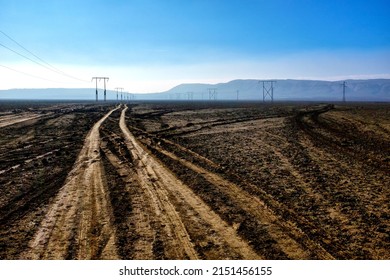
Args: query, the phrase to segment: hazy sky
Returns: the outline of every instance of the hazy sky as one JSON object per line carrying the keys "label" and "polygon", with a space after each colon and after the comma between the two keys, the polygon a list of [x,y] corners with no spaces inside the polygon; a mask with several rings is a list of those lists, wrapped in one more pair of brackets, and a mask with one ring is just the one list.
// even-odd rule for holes
{"label": "hazy sky", "polygon": [[[164,91],[180,83],[195,82],[217,83],[235,79],[300,78],[330,80],[350,78],[363,78],[390,77],[390,5],[388,0],[356,0],[352,1],[336,0],[319,1],[315,0],[114,0],[107,1],[93,0],[0,0],[0,89],[38,87],[91,87],[95,85],[90,82],[92,76],[110,76],[108,88],[122,87],[131,92],[147,92]],[[43,63],[19,46],[6,35],[56,68],[85,82],[55,73],[13,52],[9,48],[34,60]]]}

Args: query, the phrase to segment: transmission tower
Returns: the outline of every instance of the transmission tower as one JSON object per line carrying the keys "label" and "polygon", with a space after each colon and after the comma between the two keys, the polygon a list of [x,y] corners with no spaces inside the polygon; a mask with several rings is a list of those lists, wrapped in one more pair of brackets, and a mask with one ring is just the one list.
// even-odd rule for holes
{"label": "transmission tower", "polygon": [[119,89],[122,93],[123,88],[119,87],[115,88],[117,93],[116,98],[117,96],[117,102],[119,100],[118,95]]}
{"label": "transmission tower", "polygon": [[98,101],[98,93],[97,82],[103,79],[104,81],[104,101],[106,101],[106,81],[110,80],[109,79],[108,77],[92,77],[92,82],[95,78],[96,84],[96,101]]}
{"label": "transmission tower", "polygon": [[276,81],[271,80],[267,80],[265,81],[259,81],[259,83],[262,82],[263,86],[263,103],[264,101],[265,103],[268,96],[271,100],[272,103],[274,100],[274,83],[276,83]]}
{"label": "transmission tower", "polygon": [[187,96],[188,100],[193,100],[193,96],[195,94],[192,92],[187,92]]}
{"label": "transmission tower", "polygon": [[344,102],[345,104],[346,100],[345,93],[347,85],[346,87],[346,81],[345,81],[341,84],[343,87],[343,91],[342,102]]}
{"label": "transmission tower", "polygon": [[217,88],[208,88],[209,94],[209,100],[216,100],[217,98]]}
{"label": "transmission tower", "polygon": [[92,82],[95,78],[96,82],[96,102],[98,102],[98,91],[97,86],[98,78],[94,77],[92,78]]}

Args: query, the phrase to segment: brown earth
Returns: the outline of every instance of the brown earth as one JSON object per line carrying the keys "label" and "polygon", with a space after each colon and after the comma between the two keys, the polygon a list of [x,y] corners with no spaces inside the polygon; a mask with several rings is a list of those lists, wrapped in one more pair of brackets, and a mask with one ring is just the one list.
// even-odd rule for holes
{"label": "brown earth", "polygon": [[341,104],[336,106],[323,104],[205,103],[167,103],[139,102],[118,107],[113,104],[17,104],[3,109],[0,114],[0,259],[390,259],[390,189],[390,104]]}

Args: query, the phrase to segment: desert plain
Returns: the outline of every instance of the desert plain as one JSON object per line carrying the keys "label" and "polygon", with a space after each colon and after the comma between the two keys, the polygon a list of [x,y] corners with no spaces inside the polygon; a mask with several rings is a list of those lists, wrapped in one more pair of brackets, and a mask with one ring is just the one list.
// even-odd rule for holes
{"label": "desert plain", "polygon": [[295,102],[275,103],[220,101],[216,102],[135,101],[126,103],[106,102],[81,102],[7,101],[0,104],[0,259],[269,259],[390,259],[390,103],[323,103]]}

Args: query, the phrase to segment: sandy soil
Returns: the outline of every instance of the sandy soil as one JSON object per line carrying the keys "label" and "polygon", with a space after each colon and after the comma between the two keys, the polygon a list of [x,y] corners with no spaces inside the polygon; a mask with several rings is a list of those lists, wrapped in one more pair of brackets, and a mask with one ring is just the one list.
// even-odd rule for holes
{"label": "sandy soil", "polygon": [[[344,105],[310,104],[212,103],[150,103],[131,103],[118,107],[111,105],[62,104],[17,111],[11,117],[9,111],[0,114],[0,121],[22,120],[0,127],[1,160],[0,171],[1,194],[0,203],[0,248],[2,259],[388,259],[390,250],[389,232],[390,168],[390,107],[386,104],[352,104]],[[19,117],[27,113],[38,118],[23,120]]]}
{"label": "sandy soil", "polygon": [[4,115],[0,116],[0,128],[3,127],[12,125],[18,123],[25,122],[29,120],[31,120],[42,117],[44,115],[29,113],[23,113],[19,114],[14,114]]}
{"label": "sandy soil", "polygon": [[104,121],[115,109],[109,112],[94,125],[85,140],[84,145],[72,170],[69,174],[65,184],[61,189],[48,211],[33,239],[29,243],[30,250],[25,252],[20,257],[30,259],[62,259],[69,258],[84,259],[117,259],[115,244],[115,232],[111,223],[111,206],[107,199],[107,191],[103,181],[104,172],[101,164],[99,151],[100,143],[99,128]]}

